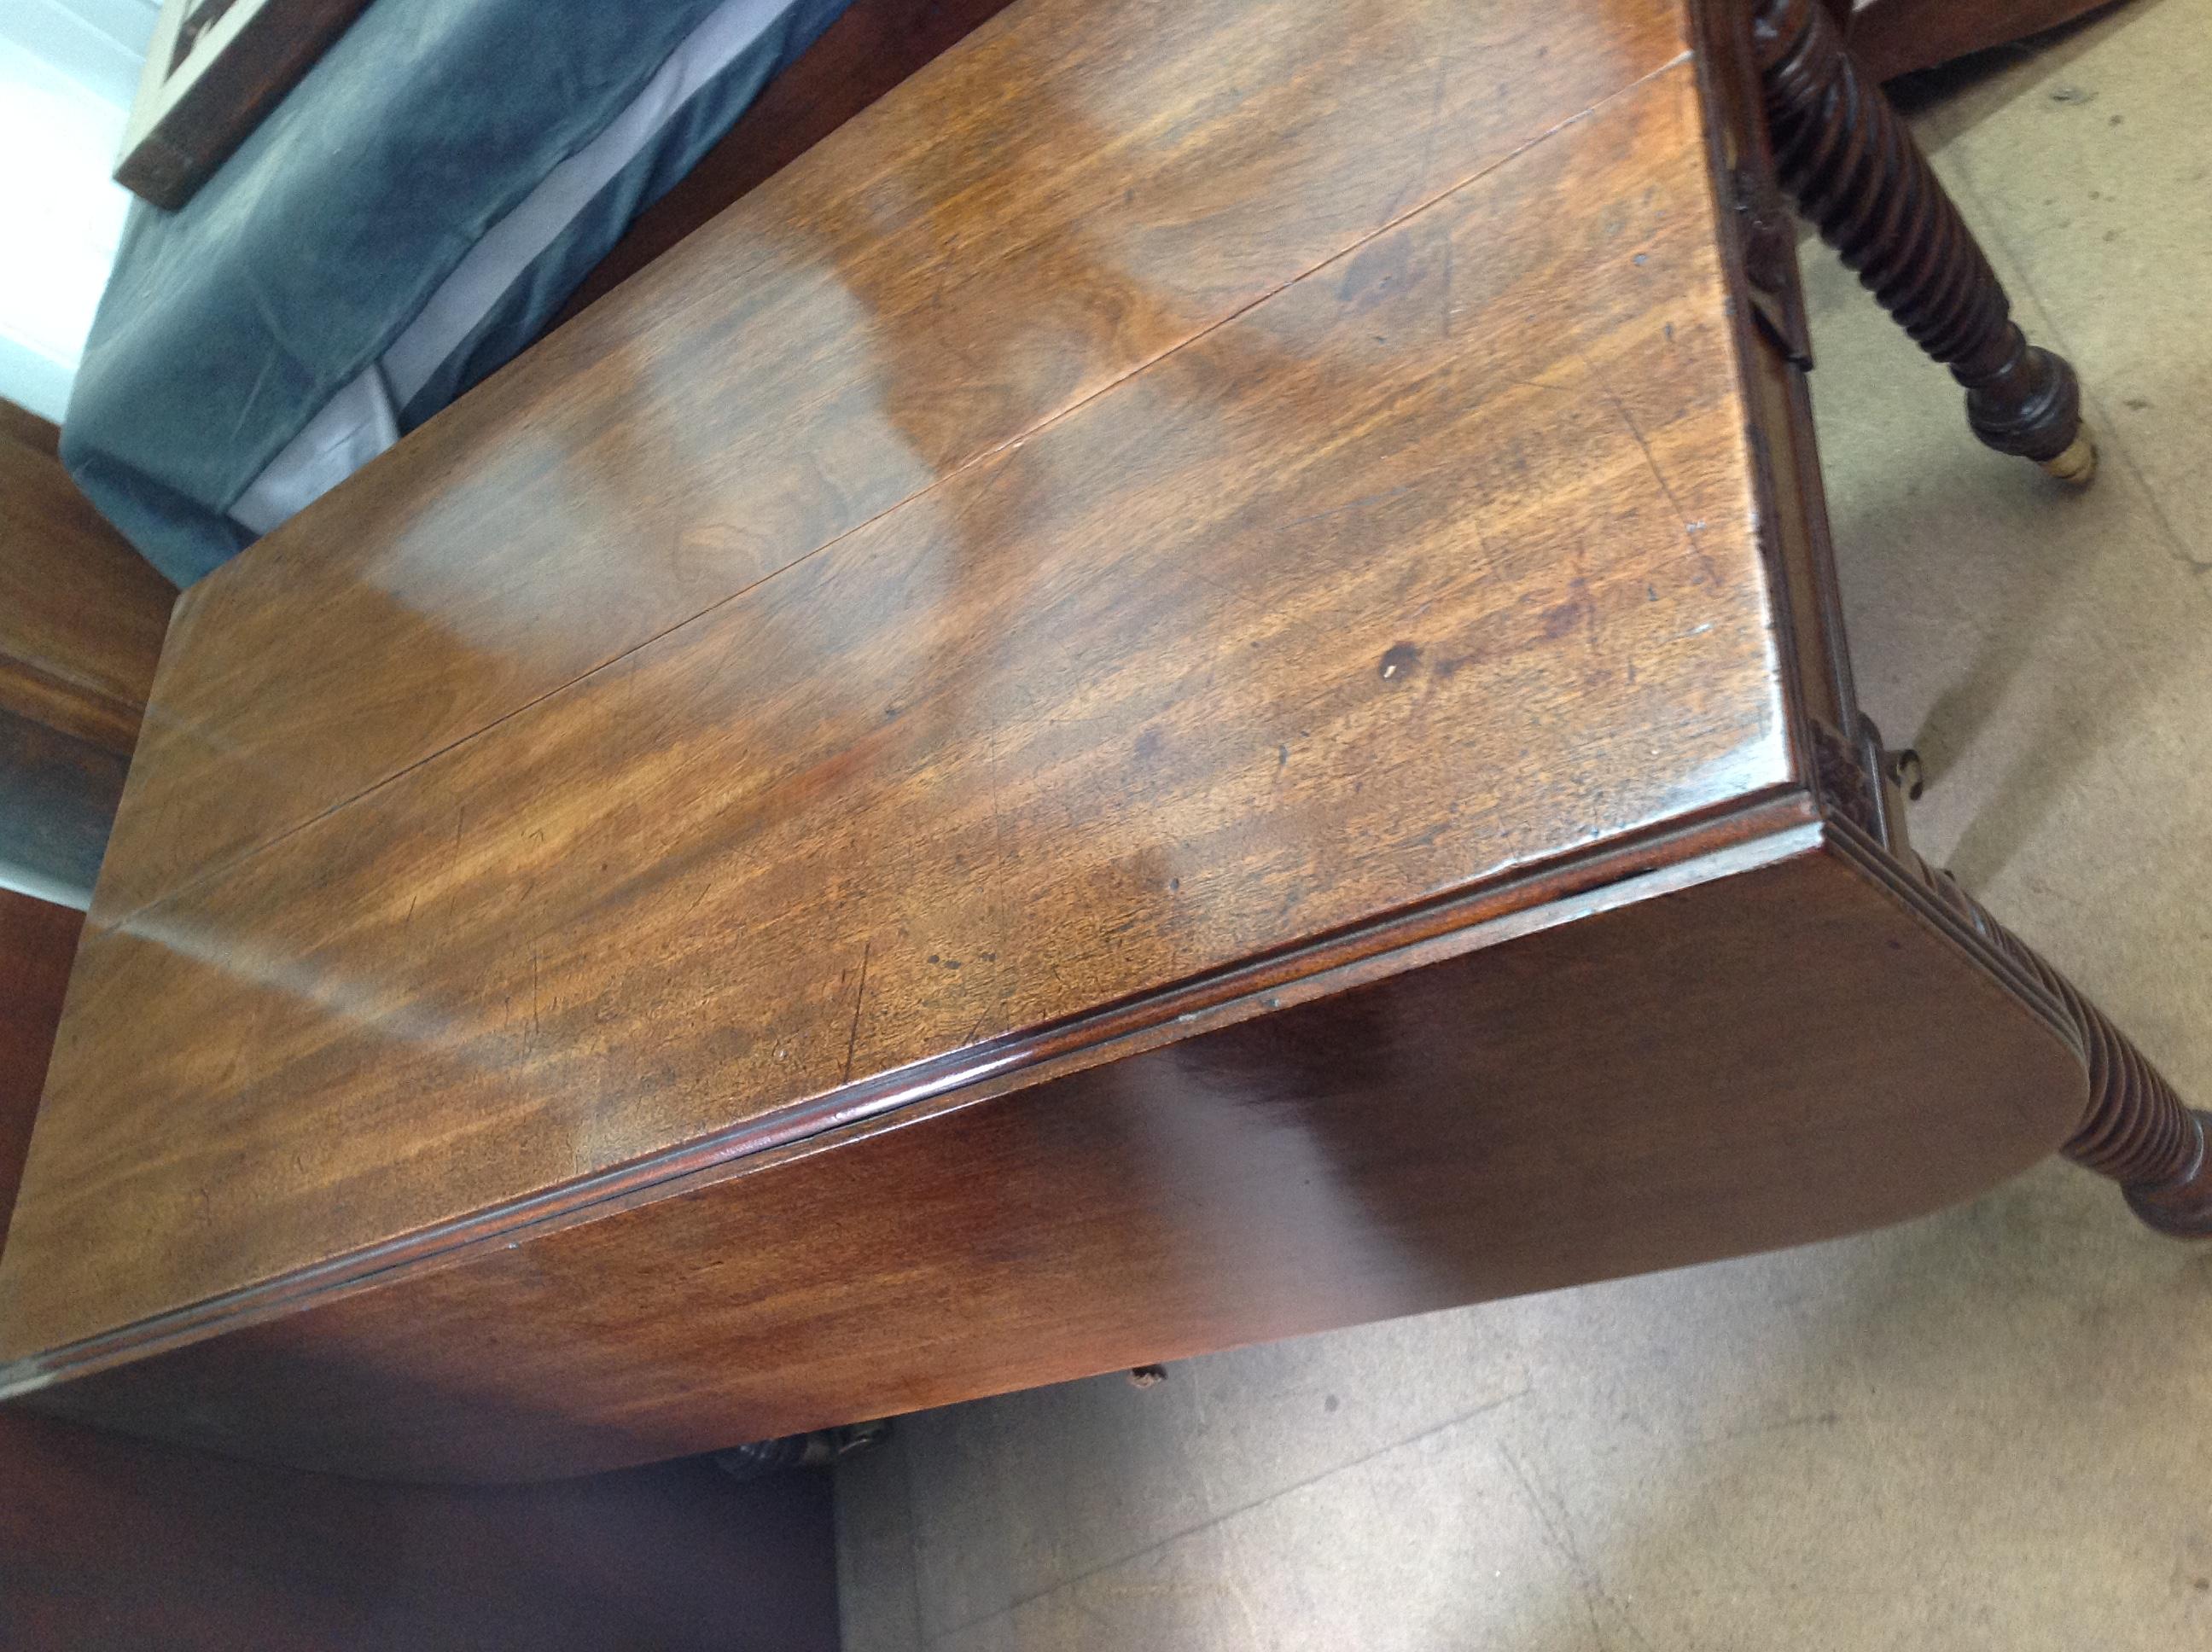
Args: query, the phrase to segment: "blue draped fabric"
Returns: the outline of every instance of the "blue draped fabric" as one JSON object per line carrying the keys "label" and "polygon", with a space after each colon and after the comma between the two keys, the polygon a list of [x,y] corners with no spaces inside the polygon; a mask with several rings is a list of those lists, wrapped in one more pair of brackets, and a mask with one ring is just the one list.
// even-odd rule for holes
{"label": "blue draped fabric", "polygon": [[[252,536],[226,513],[324,404],[379,359],[482,235],[622,112],[720,0],[376,0],[180,211],[135,208],[84,354],[63,431],[62,458],[95,505],[174,582],[188,585],[242,549]],[[681,177],[777,74],[831,23],[850,0],[794,0],[763,34],[690,99],[553,243],[399,414],[402,430],[417,423],[526,345],[636,215]]]}

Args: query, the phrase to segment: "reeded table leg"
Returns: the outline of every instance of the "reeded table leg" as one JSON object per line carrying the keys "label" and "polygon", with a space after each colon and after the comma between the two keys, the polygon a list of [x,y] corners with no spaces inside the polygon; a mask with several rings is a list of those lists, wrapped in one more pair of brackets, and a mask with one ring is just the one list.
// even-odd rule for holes
{"label": "reeded table leg", "polygon": [[2185,1236],[2212,1236],[2212,1162],[2208,1162],[2206,1127],[2212,1115],[2186,1108],[2156,1067],[2071,982],[1963,891],[1948,872],[1930,872],[1930,882],[1984,936],[2037,976],[2060,1000],[2078,1032],[2089,1072],[2091,1099],[2081,1124],[2061,1150],[2066,1157],[2119,1183],[2130,1205],[2144,1222],[2165,1232]]}
{"label": "reeded table leg", "polygon": [[1929,355],[1948,366],[1966,391],[1969,422],[1982,441],[1998,451],[2032,459],[2063,482],[2085,487],[2095,473],[2096,447],[2081,422],[2077,378],[2064,359],[2027,343],[1995,273],[1906,128],[1877,85],[1861,80],[1844,50],[1839,29],[1820,0],[1754,0],[1753,35],[1764,82],[1766,112],[1782,183],[1844,260]]}

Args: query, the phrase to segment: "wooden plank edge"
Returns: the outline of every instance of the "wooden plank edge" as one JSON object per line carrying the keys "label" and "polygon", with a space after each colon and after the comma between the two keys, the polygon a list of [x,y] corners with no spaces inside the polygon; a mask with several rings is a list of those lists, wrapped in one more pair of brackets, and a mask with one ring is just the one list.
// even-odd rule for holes
{"label": "wooden plank edge", "polygon": [[1094,1066],[1586,917],[1820,850],[1826,831],[1816,798],[1802,781],[1789,781],[1586,848],[1532,863],[1472,890],[1455,890],[1253,960],[1109,1005],[855,1081],[767,1115],[541,1191],[0,1365],[0,1401],[426,1272],[647,1203],[781,1164],[881,1129],[898,1128]]}
{"label": "wooden plank edge", "polygon": [[2016,959],[1991,943],[1931,890],[1926,881],[1854,821],[1832,815],[1827,821],[1827,847],[1896,899],[2002,982],[2051,1028],[2071,1051],[2087,1061],[2078,1025],[2051,989]]}

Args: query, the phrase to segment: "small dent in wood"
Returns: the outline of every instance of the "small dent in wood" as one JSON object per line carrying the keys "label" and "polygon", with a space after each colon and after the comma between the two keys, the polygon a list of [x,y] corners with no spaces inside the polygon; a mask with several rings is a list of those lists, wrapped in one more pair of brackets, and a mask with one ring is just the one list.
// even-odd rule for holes
{"label": "small dent in wood", "polygon": [[1401,641],[1384,652],[1379,663],[1378,674],[1383,680],[1389,681],[1409,676],[1420,659],[1422,652],[1419,644]]}
{"label": "small dent in wood", "polygon": [[1587,595],[1579,592],[1567,601],[1546,609],[1541,620],[1541,633],[1547,640],[1557,641],[1568,635],[1582,624],[1595,619],[1595,610]]}
{"label": "small dent in wood", "polygon": [[1348,262],[1339,288],[1339,299],[1350,304],[1382,297],[1401,282],[1409,272],[1412,248],[1409,237],[1401,234],[1379,236],[1360,249]]}

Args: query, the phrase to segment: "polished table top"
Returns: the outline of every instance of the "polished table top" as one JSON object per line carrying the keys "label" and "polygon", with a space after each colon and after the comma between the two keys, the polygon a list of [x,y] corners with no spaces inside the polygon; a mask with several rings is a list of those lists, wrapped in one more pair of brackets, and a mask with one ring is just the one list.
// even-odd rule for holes
{"label": "polished table top", "polygon": [[1790,770],[1692,66],[1674,9],[1651,3],[1111,6],[1028,4],[851,126],[382,463],[185,598],[89,928],[0,1292],[6,1354],[33,1352],[760,1120],[878,1073],[1087,1011],[1786,779]]}
{"label": "polished table top", "polygon": [[[179,605],[72,987],[0,1273],[0,1390],[32,1388],[315,1304],[329,1332],[247,1332],[146,1403],[251,1449],[273,1412],[240,1394],[297,1366],[342,1383],[294,1459],[453,1473],[447,1385],[492,1396],[470,1414],[471,1472],[518,1472],[506,1442],[589,1390],[615,1431],[571,1469],[1098,1368],[1125,1351],[1158,1291],[1044,1334],[1048,1278],[1016,1291],[963,1374],[868,1387],[898,1311],[1018,1249],[980,1176],[1030,1189],[1030,1219],[1056,1219],[1097,1161],[981,1105],[1030,1072],[1073,1072],[1602,908],[1613,880],[1750,878],[1687,922],[1654,911],[1529,959],[1430,975],[1379,1019],[1371,1005],[1326,1035],[1431,1038],[1388,1074],[1396,1123],[1357,1088],[1322,1083],[1286,1012],[1217,1056],[1082,1092],[1187,1144],[1144,1161],[1188,1193],[1202,1108],[1163,1125],[1206,1060],[1237,1083],[1267,1172],[1168,1272],[1201,1295],[1316,1174],[1271,1108],[1377,1121],[1360,1200],[1410,1201],[1371,1232],[1333,1194],[1291,1230],[1368,1260],[1410,1242],[1460,1247],[1384,1291],[1202,1303],[1163,1337],[1183,1347],[1838,1230],[1923,1208],[2048,1151],[2024,1074],[2057,1072],[2063,1052],[1821,832],[1807,706],[1819,698],[1819,584],[1802,573],[1809,446],[1793,454],[1779,358],[1758,358],[1721,178],[1736,141],[1692,15],[1663,0],[1024,0],[337,491],[188,593]],[[1686,1145],[1654,1138],[1652,1198],[1704,1189],[1636,1244],[1574,1215],[1580,1238],[1480,1277],[1578,1109],[1648,1133],[1623,1073],[1695,1121]],[[1701,1016],[1735,1043],[1713,1058],[1760,1078],[1797,1044],[1875,1101],[1833,1126],[1837,1174],[1817,1198],[1772,1180],[1831,1090],[1796,1090],[1734,1160],[1701,1153],[1728,1095],[1703,1095]],[[1414,1158],[1416,1139],[1543,1127],[1486,1149],[1492,1204],[1462,1211]],[[1092,1270],[1139,1269],[1134,1193],[1069,1238]],[[1932,1131],[1890,1062],[1951,1084],[1960,1116],[2017,1124]],[[791,1278],[836,1237],[811,1331],[797,1285],[734,1276],[750,1248]],[[880,1198],[978,1202],[872,1237],[853,1226]],[[666,1355],[668,1327],[751,1301],[775,1312]],[[1499,1063],[1545,1062],[1514,1125]],[[1952,1034],[1980,1027],[1982,1065],[1944,1077]],[[834,1139],[881,1146],[811,1172],[800,1162]],[[1791,980],[1792,960],[1832,953],[1835,982]],[[1563,1060],[1578,1039],[1610,1052],[1586,1074]]]}

